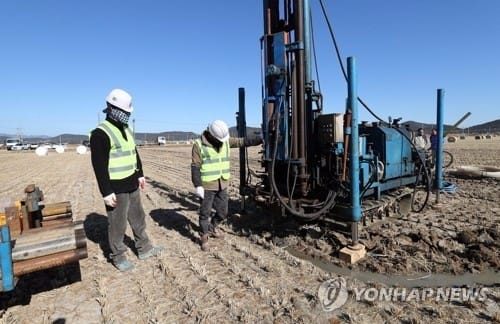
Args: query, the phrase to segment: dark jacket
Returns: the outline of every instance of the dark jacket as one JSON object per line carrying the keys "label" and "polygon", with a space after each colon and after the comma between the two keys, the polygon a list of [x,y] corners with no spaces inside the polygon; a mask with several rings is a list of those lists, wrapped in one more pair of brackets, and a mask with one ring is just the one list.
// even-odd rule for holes
{"label": "dark jacket", "polygon": [[[139,185],[138,178],[143,177],[142,164],[137,149],[137,169],[135,173],[128,177],[123,179],[115,180],[110,179],[108,170],[109,160],[109,154],[111,147],[110,139],[106,133],[101,128],[96,128],[91,133],[90,142],[91,158],[92,164],[97,181],[99,189],[103,197],[104,197],[112,193],[127,193],[137,190]],[[105,119],[107,120],[121,131],[123,138],[128,139],[124,128],[128,126],[116,122],[108,118]]]}

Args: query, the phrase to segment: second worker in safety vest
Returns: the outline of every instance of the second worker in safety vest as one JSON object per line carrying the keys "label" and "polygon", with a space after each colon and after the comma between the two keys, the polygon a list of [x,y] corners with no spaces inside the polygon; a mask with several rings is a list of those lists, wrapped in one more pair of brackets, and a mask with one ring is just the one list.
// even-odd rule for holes
{"label": "second worker in safety vest", "polygon": [[[228,211],[228,197],[227,188],[229,184],[230,172],[230,148],[236,147],[253,146],[261,144],[262,138],[230,138],[228,126],[222,120],[214,120],[202,134],[200,138],[196,140],[192,148],[192,162],[191,166],[192,180],[193,184],[196,189],[196,194],[201,198],[201,202],[199,218],[200,232],[200,244],[203,251],[209,251],[208,241],[209,237],[222,238],[223,234],[217,227],[222,221],[226,219]],[[215,209],[215,214],[211,216],[212,208]]]}

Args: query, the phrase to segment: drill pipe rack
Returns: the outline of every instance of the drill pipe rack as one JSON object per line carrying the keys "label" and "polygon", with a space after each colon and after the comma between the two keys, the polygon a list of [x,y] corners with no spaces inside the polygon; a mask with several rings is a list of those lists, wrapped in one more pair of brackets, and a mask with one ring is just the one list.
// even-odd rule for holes
{"label": "drill pipe rack", "polygon": [[44,199],[42,191],[32,183],[24,189],[26,197],[5,208],[5,212],[0,212],[0,256],[1,282],[0,291],[8,291],[13,290],[19,276],[33,272],[76,262],[87,257],[87,248],[86,237],[82,221],[74,221],[70,201],[47,204],[38,204]]}

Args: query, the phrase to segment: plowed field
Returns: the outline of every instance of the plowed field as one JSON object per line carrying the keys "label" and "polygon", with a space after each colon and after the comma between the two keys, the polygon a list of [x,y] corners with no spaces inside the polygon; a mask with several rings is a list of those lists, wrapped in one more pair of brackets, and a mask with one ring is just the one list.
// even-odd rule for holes
{"label": "plowed field", "polygon": [[[366,258],[352,266],[339,261],[337,253],[341,243],[348,241],[348,236],[333,232],[326,224],[301,224],[293,220],[274,218],[249,202],[246,214],[240,212],[237,151],[233,149],[232,182],[229,220],[222,227],[226,234],[223,240],[211,240],[211,252],[201,252],[198,242],[198,202],[190,182],[190,146],[167,146],[163,147],[141,147],[140,152],[148,184],[141,194],[147,216],[148,233],[153,243],[165,248],[161,256],[140,261],[133,252],[132,233],[128,230],[129,258],[136,266],[131,273],[119,273],[108,260],[107,218],[90,163],[90,154],[78,155],[71,147],[62,154],[52,152],[41,158],[31,152],[0,152],[1,182],[0,198],[21,199],[25,185],[35,183],[44,193],[46,203],[70,201],[76,219],[84,221],[89,257],[75,264],[30,274],[21,278],[14,292],[1,294],[2,307],[1,320],[6,323],[230,323],[238,321],[252,323],[326,323],[351,322],[356,323],[403,322],[408,323],[431,322],[435,323],[500,321],[499,297],[500,189],[498,180],[445,178],[457,186],[456,194],[441,194],[442,209],[427,208],[422,214],[411,214],[403,219],[390,219],[361,230],[360,237],[369,250]],[[461,301],[409,300],[405,301],[369,300],[359,301],[355,300],[355,289],[388,287],[393,285],[404,287],[487,287],[485,300]],[[446,144],[445,148],[455,156],[455,164],[500,166],[500,139],[496,137],[488,141],[468,139]],[[340,276],[346,280],[349,296],[345,305],[332,312],[324,312],[317,290],[323,281]],[[258,169],[258,148],[251,148],[250,167]]]}

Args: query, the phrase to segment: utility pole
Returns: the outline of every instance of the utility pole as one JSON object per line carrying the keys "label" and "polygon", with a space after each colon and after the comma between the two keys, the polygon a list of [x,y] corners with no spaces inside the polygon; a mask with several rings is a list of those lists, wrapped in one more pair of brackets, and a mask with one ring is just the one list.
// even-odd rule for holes
{"label": "utility pole", "polygon": [[23,139],[23,133],[22,128],[17,128],[17,136],[19,140],[23,143],[24,142]]}

